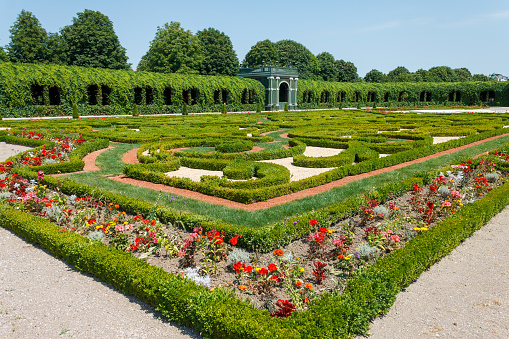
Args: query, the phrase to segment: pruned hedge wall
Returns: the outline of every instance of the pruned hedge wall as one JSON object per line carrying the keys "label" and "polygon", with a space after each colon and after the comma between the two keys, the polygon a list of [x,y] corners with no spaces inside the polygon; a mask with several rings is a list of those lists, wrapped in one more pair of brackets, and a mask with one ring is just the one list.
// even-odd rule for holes
{"label": "pruned hedge wall", "polygon": [[385,106],[390,105],[409,106],[418,105],[422,106],[430,104],[451,105],[457,104],[470,105],[478,105],[482,100],[483,104],[498,106],[509,106],[509,85],[505,82],[492,81],[480,82],[435,83],[429,82],[410,83],[406,82],[396,83],[350,83],[300,80],[297,96],[298,109],[323,108],[351,107],[359,104]]}
{"label": "pruned hedge wall", "polygon": [[[221,112],[225,98],[227,111],[244,110],[255,111],[258,102],[264,102],[265,90],[262,84],[255,80],[238,77],[167,74],[69,66],[0,63],[0,112],[4,117],[27,116],[47,116],[72,115],[72,102],[77,104],[80,115],[115,114],[131,114],[136,100],[139,104],[139,114],[182,113],[183,103],[187,104],[188,112]],[[249,100],[245,100],[247,92]],[[223,98],[223,90],[226,94]]]}

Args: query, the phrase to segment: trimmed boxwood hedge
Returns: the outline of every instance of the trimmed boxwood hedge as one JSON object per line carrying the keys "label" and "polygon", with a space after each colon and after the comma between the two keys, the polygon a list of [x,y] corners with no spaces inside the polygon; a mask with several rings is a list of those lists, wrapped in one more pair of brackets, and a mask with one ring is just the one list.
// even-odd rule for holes
{"label": "trimmed boxwood hedge", "polygon": [[345,338],[368,331],[370,319],[388,311],[398,293],[419,277],[421,273],[443,257],[503,209],[509,202],[509,182],[489,192],[483,199],[466,206],[428,231],[410,240],[404,248],[394,251],[367,269],[360,271],[348,282],[342,295],[326,295],[309,305],[309,310],[284,319],[270,317],[268,311],[261,311],[229,295],[225,290],[217,288],[212,291],[148,264],[131,255],[70,232],[61,233],[58,226],[42,218],[28,214],[4,205],[0,205],[0,218],[2,226],[10,229],[26,239],[46,249],[51,253],[66,260],[80,270],[91,273],[101,280],[152,305],[170,320],[195,328],[207,338],[272,338],[276,337],[293,338]]}
{"label": "trimmed boxwood hedge", "polygon": [[[498,135],[502,135],[508,132],[503,129],[498,129],[493,131],[489,131],[459,139],[452,140],[442,143],[413,149],[393,154],[389,156],[381,158],[374,158],[366,160],[354,165],[345,165],[315,176],[283,184],[275,184],[269,187],[262,187],[254,189],[244,189],[222,188],[215,185],[208,185],[205,183],[197,183],[185,178],[179,178],[175,179],[166,177],[161,173],[152,173],[137,171],[123,172],[126,176],[141,180],[167,184],[174,187],[195,190],[201,193],[247,204],[266,200],[310,188],[315,187],[343,178],[347,176],[360,174],[395,165],[427,156],[446,150],[464,145]],[[257,154],[256,153],[245,153],[247,154]]]}

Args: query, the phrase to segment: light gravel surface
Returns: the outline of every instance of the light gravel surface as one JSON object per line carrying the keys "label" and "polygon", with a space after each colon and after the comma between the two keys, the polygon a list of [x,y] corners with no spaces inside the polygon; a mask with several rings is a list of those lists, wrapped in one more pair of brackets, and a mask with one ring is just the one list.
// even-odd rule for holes
{"label": "light gravel surface", "polygon": [[494,217],[491,221],[440,261],[421,275],[419,279],[398,295],[395,303],[387,315],[377,318],[370,326],[370,338],[460,338],[509,338],[509,206],[503,212]]}
{"label": "light gravel surface", "polygon": [[10,231],[0,227],[0,338],[173,338],[201,338],[195,331],[159,319],[160,315],[154,312],[152,308],[133,297],[128,297],[90,276],[76,271],[64,261],[57,259],[41,249],[26,242]]}

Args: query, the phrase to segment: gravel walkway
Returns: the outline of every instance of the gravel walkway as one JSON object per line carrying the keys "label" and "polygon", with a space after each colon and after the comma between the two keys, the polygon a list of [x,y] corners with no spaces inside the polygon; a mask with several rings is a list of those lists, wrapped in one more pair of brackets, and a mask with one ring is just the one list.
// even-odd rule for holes
{"label": "gravel walkway", "polygon": [[395,303],[387,315],[376,319],[370,326],[370,338],[434,338],[438,337],[449,338],[509,338],[509,205],[487,224],[454,250],[450,254],[421,275],[419,279],[398,295]]}
{"label": "gravel walkway", "polygon": [[57,259],[43,250],[26,242],[10,231],[0,227],[0,338],[185,338],[201,338],[195,331],[159,319],[159,315],[150,307],[134,298],[126,296],[91,276],[76,271],[64,261]]}

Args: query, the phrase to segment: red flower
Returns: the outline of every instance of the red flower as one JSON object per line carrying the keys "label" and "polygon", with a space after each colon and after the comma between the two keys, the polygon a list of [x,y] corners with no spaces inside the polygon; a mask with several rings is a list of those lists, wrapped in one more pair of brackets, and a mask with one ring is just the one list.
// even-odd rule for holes
{"label": "red flower", "polygon": [[268,275],[268,270],[264,268],[262,268],[257,272],[261,275]]}
{"label": "red flower", "polygon": [[468,164],[472,164],[473,163],[472,160],[468,160],[467,163]]}
{"label": "red flower", "polygon": [[251,266],[246,266],[244,269],[244,271],[248,273],[252,273],[253,269],[253,267]]}
{"label": "red flower", "polygon": [[152,225],[154,225],[158,222],[156,220],[152,220],[150,223]]}
{"label": "red flower", "polygon": [[222,242],[223,244],[223,238],[219,237],[221,236],[216,236],[214,239],[213,243],[217,245],[221,244]]}
{"label": "red flower", "polygon": [[280,279],[278,275],[273,275],[269,278],[272,280],[276,280],[274,281],[278,282],[280,281]]}
{"label": "red flower", "polygon": [[318,221],[315,219],[311,219],[310,222],[311,227],[312,226],[316,225]]}
{"label": "red flower", "polygon": [[277,271],[277,266],[274,264],[272,263],[268,265],[268,267],[269,271],[274,272],[272,271]]}
{"label": "red flower", "polygon": [[239,273],[237,272],[239,272],[241,268],[245,268],[245,264],[244,264],[240,261],[238,261],[238,262],[234,264],[234,268],[235,272]]}
{"label": "red flower", "polygon": [[327,228],[323,227],[322,226],[319,230],[320,233],[323,234],[327,233],[328,229],[327,231]]}
{"label": "red flower", "polygon": [[230,239],[229,242],[231,245],[235,246],[237,244],[238,240],[239,237],[240,239],[241,235],[236,235],[236,236]]}

